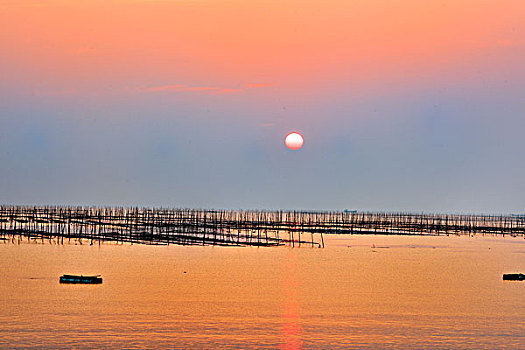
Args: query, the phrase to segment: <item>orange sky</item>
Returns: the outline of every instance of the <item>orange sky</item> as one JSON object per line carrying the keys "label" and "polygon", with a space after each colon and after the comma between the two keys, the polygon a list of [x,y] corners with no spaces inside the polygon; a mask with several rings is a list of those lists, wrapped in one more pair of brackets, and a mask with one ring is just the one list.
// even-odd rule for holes
{"label": "orange sky", "polygon": [[21,87],[65,91],[69,89],[91,90],[101,83],[144,89],[170,85],[222,88],[227,92],[245,88],[250,84],[268,84],[294,87],[323,84],[346,84],[350,81],[362,83],[431,70],[458,67],[472,59],[483,60],[484,48],[523,46],[525,39],[522,23],[525,3],[521,1],[483,1],[475,0],[453,1],[280,1],[170,1],[111,0],[99,1],[18,0],[4,1],[0,8],[2,31],[1,38],[8,63],[25,73],[18,76]]}

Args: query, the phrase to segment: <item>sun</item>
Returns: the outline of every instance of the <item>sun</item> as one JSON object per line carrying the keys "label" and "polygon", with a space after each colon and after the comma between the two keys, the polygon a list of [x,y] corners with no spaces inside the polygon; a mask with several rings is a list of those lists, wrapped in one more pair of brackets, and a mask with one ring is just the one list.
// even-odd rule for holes
{"label": "sun", "polygon": [[304,143],[304,139],[302,135],[297,132],[290,132],[285,138],[285,145],[291,150],[296,150],[300,149],[303,145]]}

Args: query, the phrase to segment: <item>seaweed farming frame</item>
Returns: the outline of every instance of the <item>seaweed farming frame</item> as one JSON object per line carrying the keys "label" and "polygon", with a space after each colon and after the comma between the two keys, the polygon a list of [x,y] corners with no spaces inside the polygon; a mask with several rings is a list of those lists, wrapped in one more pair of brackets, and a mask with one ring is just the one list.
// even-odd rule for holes
{"label": "seaweed farming frame", "polygon": [[464,215],[352,212],[347,211],[335,212],[219,210],[103,207],[23,206],[0,206],[0,236],[15,235],[39,238],[78,239],[154,244],[251,246],[301,246],[324,247],[323,234],[376,234],[399,235],[504,235],[525,237],[525,215]]}

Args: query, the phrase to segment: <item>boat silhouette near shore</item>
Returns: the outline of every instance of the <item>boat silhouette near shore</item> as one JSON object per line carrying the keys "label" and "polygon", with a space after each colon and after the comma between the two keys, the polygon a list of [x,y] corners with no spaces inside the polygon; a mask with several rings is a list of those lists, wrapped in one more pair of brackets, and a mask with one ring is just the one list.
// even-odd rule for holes
{"label": "boat silhouette near shore", "polygon": [[509,274],[503,274],[503,280],[520,281],[524,281],[525,279],[525,275],[521,273],[513,273]]}
{"label": "boat silhouette near shore", "polygon": [[61,276],[60,277],[59,282],[61,283],[76,284],[101,284],[102,282],[102,277],[99,275],[93,276],[73,275],[69,275],[65,274]]}

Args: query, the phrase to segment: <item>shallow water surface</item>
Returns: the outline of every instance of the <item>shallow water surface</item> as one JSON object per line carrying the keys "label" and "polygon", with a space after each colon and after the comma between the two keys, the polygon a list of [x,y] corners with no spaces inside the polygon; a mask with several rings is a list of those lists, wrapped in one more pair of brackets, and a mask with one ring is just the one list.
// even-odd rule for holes
{"label": "shallow water surface", "polygon": [[[525,272],[525,240],[521,238],[470,237],[346,236],[331,235],[325,238],[326,248],[275,248],[188,246],[160,246],[70,243],[61,245],[50,242],[15,240],[0,241],[1,306],[0,311],[0,348],[243,348],[321,349],[384,348],[450,348],[525,349],[525,282],[502,282],[503,272]],[[57,278],[64,273],[79,274],[102,274],[104,281],[103,285],[60,285]]]}

